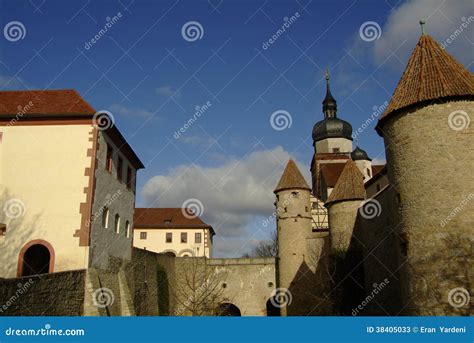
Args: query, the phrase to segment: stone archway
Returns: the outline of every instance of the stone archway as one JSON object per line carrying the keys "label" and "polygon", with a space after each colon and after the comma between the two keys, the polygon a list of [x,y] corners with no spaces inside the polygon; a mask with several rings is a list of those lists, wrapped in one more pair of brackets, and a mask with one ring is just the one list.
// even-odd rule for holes
{"label": "stone archway", "polygon": [[221,304],[220,304],[217,310],[217,316],[241,316],[241,313],[239,308],[233,304],[231,303],[223,303]]}
{"label": "stone archway", "polygon": [[34,275],[40,274],[51,273],[54,271],[54,263],[55,257],[54,250],[50,244],[43,240],[33,240],[26,244],[21,250],[19,256],[17,274],[18,277]]}

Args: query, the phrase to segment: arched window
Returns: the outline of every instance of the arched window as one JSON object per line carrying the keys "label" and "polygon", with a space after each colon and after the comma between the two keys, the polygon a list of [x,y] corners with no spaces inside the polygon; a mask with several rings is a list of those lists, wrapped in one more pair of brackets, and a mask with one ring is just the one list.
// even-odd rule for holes
{"label": "arched window", "polygon": [[130,236],[130,222],[127,220],[125,224],[126,232],[126,237],[129,238]]}
{"label": "arched window", "polygon": [[115,232],[118,233],[120,232],[120,218],[119,214],[116,214],[115,217]]}
{"label": "arched window", "polygon": [[103,208],[102,219],[102,225],[104,228],[108,228],[109,226],[109,209],[106,207]]}
{"label": "arched window", "polygon": [[223,303],[219,305],[216,312],[217,316],[241,316],[241,313],[238,307],[233,304],[229,303]]}

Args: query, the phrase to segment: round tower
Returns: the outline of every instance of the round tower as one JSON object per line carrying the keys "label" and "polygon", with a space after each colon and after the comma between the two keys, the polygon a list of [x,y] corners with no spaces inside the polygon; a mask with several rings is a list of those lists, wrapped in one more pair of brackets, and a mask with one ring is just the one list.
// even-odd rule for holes
{"label": "round tower", "polygon": [[305,314],[305,306],[309,302],[306,298],[306,304],[301,303],[304,296],[303,291],[304,287],[311,275],[308,259],[306,242],[311,233],[312,225],[310,194],[310,189],[301,173],[293,160],[290,160],[287,165],[281,178],[274,192],[276,196],[277,218],[278,250],[278,258],[277,262],[278,274],[278,287],[281,293],[276,295],[281,297],[286,300],[282,303],[281,312],[282,315],[300,315]]}
{"label": "round tower", "polygon": [[474,145],[474,125],[469,125],[470,120],[474,118],[474,76],[451,56],[430,36],[422,35],[413,52],[401,79],[385,112],[377,124],[377,131],[384,139],[386,150],[388,177],[396,192],[401,225],[399,229],[400,245],[400,256],[404,262],[404,297],[407,304],[405,315],[469,315],[469,294],[473,295],[472,284],[473,273],[472,236],[474,217],[474,179],[472,171],[474,167],[473,149]]}
{"label": "round tower", "polygon": [[365,197],[365,190],[363,182],[363,176],[354,162],[350,159],[346,164],[338,180],[325,205],[328,209],[329,224],[331,241],[331,248],[334,254],[345,254],[349,248],[359,209]]}
{"label": "round tower", "polygon": [[353,150],[351,154],[351,158],[355,163],[364,177],[364,181],[366,181],[372,178],[372,161],[369,157],[366,151],[360,148],[361,147],[357,147]]}

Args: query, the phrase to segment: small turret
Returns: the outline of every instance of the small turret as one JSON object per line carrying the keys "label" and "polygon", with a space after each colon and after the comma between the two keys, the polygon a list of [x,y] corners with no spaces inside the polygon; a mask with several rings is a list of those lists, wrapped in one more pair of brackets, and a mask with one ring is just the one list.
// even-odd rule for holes
{"label": "small turret", "polygon": [[364,177],[364,181],[366,181],[372,178],[372,161],[369,157],[366,151],[360,148],[361,147],[356,147],[352,153],[351,154],[351,158],[355,163]]}
{"label": "small turret", "polygon": [[334,251],[340,251],[345,252],[349,247],[353,232],[359,207],[366,196],[363,180],[363,176],[354,162],[350,159],[346,164],[338,180],[325,205],[328,207],[329,223],[331,239],[331,246]]}

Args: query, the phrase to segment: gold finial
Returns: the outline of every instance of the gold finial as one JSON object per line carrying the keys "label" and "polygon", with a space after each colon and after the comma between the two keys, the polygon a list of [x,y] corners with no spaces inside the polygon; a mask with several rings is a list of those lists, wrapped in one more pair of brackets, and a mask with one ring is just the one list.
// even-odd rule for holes
{"label": "gold finial", "polygon": [[328,66],[327,68],[326,66],[325,79],[328,80],[329,80]]}
{"label": "gold finial", "polygon": [[425,35],[426,34],[425,30],[425,26],[426,22],[424,20],[420,20],[419,23],[421,27],[422,35]]}

